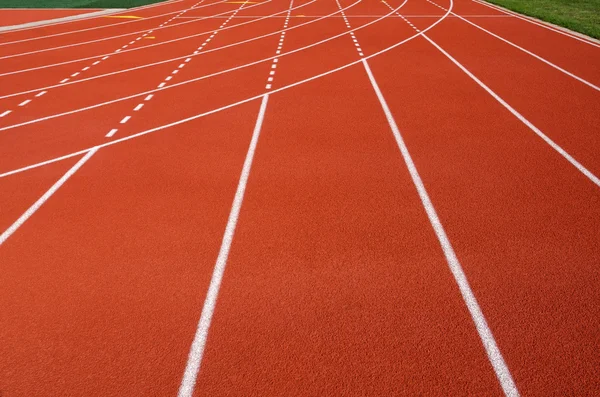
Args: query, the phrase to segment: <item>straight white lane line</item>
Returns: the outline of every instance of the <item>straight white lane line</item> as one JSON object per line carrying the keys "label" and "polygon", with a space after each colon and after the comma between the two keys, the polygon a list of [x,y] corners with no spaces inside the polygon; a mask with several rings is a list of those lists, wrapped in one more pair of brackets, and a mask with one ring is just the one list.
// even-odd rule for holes
{"label": "straight white lane line", "polygon": [[13,234],[17,231],[19,227],[31,217],[54,193],[87,161],[95,154],[98,149],[97,148],[93,148],[70,169],[43,195],[5,231],[0,236],[0,246]]}
{"label": "straight white lane line", "polygon": [[[599,87],[551,62],[540,56],[488,30],[484,28],[453,12],[451,14],[465,22],[480,30],[505,43],[531,56],[553,68],[567,75],[572,78],[577,80],[586,85],[597,91],[600,91],[600,87]],[[445,11],[447,10],[443,7],[430,0],[425,0],[430,3],[440,8]]]}
{"label": "straight white lane line", "polygon": [[214,312],[219,291],[225,270],[239,215],[254,156],[261,130],[267,106],[269,95],[265,93],[263,97],[250,144],[244,163],[231,209],[218,256],[216,262],[196,332],[190,351],[183,378],[179,388],[178,397],[192,397],[195,385],[206,345],[209,330]]}
{"label": "straight white lane line", "polygon": [[430,42],[435,47],[474,81],[497,101],[531,130],[562,156],[589,179],[593,183],[600,188],[600,179],[580,163],[561,147],[552,140],[533,124],[505,101],[454,58],[426,35],[422,34],[423,38]]}
{"label": "straight white lane line", "polygon": [[450,242],[427,192],[406,145],[403,139],[392,114],[366,60],[362,59],[362,63],[386,117],[418,193],[428,217],[442,248],[449,267],[460,290],[461,294],[473,320],[487,354],[506,396],[513,397],[518,397],[519,393],[508,368],[498,347],[481,309],[469,284],[466,276]]}

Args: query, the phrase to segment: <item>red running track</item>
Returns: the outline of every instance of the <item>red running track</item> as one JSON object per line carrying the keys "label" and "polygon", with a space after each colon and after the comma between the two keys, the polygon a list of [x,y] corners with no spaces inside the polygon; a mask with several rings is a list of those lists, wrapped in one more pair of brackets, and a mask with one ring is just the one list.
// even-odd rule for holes
{"label": "red running track", "polygon": [[184,0],[129,11],[137,20],[90,19],[0,34],[0,88],[0,392],[3,396],[242,395],[509,395],[599,395],[600,349],[600,243],[600,74],[600,48],[592,42],[569,36],[469,0],[346,0],[235,2]]}

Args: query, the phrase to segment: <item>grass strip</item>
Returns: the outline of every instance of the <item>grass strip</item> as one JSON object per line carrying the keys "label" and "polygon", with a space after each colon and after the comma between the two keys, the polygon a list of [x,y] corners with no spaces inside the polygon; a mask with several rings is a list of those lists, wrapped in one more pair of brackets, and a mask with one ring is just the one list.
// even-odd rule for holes
{"label": "grass strip", "polygon": [[584,34],[600,40],[600,0],[486,0],[487,2],[498,5],[513,11],[540,19]]}

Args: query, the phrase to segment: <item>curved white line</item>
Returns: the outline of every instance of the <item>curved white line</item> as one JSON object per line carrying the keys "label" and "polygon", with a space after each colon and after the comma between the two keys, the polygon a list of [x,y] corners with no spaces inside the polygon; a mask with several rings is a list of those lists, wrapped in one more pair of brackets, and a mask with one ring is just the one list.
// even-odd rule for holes
{"label": "curved white line", "polygon": [[[126,54],[132,52],[169,44],[180,41],[211,34],[214,30],[214,29],[170,40],[159,43],[147,45],[143,47],[128,49],[117,53],[113,52],[96,55],[57,63],[44,65],[26,69],[0,73],[0,77],[11,75],[18,74],[55,67],[100,58],[104,56],[114,56]],[[284,13],[284,10],[276,13],[254,19],[238,24],[230,26],[222,30],[231,29],[237,27],[256,22]],[[317,0],[312,0],[294,8],[294,10],[304,7],[316,1]],[[216,14],[205,17],[199,20],[209,19],[222,14]],[[187,57],[172,58],[171,60],[183,59]],[[171,25],[175,27],[179,25]],[[1,99],[5,97],[0,97]]]}
{"label": "curved white line", "polygon": [[[455,16],[461,20],[499,40],[529,55],[551,67],[597,91],[600,91],[600,87],[599,87],[588,81],[576,75],[540,56],[504,38],[499,35],[492,32],[469,20],[462,16],[452,12],[451,14]],[[444,10],[446,9],[439,5],[432,0],[425,0]]]}
{"label": "curved white line", "polygon": [[[146,32],[149,30],[156,31],[175,27],[186,24],[197,22],[217,16],[225,15],[233,13],[236,10],[232,10],[224,12],[218,14],[214,14],[209,17],[187,21],[186,22],[148,29],[144,29],[139,31],[101,38],[84,42],[75,43],[61,46],[47,48],[21,53],[8,55],[0,57],[0,60],[15,58],[36,54],[69,48],[77,47],[115,39],[135,35]],[[222,0],[216,3],[212,3],[197,7],[198,9],[226,3],[227,0]],[[252,5],[246,8],[256,7],[270,2],[273,0],[266,0]],[[142,48],[138,48],[136,49],[128,50],[123,52],[138,50]],[[94,57],[99,57],[103,55],[98,55]],[[114,54],[113,52],[108,54]]]}
{"label": "curved white line", "polygon": [[[56,84],[49,86],[39,87],[29,90],[11,94],[1,95],[0,99],[8,98],[55,88],[62,87],[94,80],[119,74],[126,73],[142,69],[188,58],[192,58],[205,54],[226,49],[279,34],[284,31],[288,31],[302,27],[319,21],[339,13],[338,11],[332,13],[286,29],[279,30],[259,36],[207,50],[195,55],[191,54],[156,62],[138,66],[131,68],[90,77],[60,84]],[[230,26],[223,29],[226,30],[262,20],[288,11],[283,11],[268,16],[264,16],[257,19]],[[350,9],[363,0],[357,0],[343,10]],[[316,0],[311,1],[294,9],[297,9],[315,2]],[[213,33],[214,28],[207,33],[202,34]],[[177,84],[181,84],[192,80],[187,80]]]}
{"label": "curved white line", "polygon": [[[123,21],[116,23],[98,26],[82,29],[64,32],[42,36],[38,36],[25,39],[18,40],[7,42],[0,43],[0,47],[3,46],[31,41],[34,41],[49,38],[89,31],[96,30],[118,26],[145,21],[170,15],[179,13],[183,10],[178,10],[170,12],[153,16],[145,17],[138,19],[129,20]],[[117,13],[110,15],[119,15]],[[132,12],[128,9],[128,13]],[[50,24],[45,26],[51,26]]]}
{"label": "curved white line", "polygon": [[[185,123],[241,105],[263,97],[266,93],[262,93],[257,95],[205,112],[174,122],[150,129],[105,143],[84,149],[61,156],[9,171],[0,174],[0,178],[2,178],[32,169],[51,164],[74,157],[85,154],[91,150],[110,146],[134,139],[139,137]],[[270,95],[289,89],[337,72],[358,64],[362,63],[362,59],[371,59],[400,46],[427,32],[441,22],[448,16],[449,12],[446,12],[442,17],[426,28],[403,40],[370,55],[330,70],[270,91]],[[345,31],[342,35],[346,35],[351,31],[356,31],[377,21],[373,21],[354,29]],[[388,16],[403,6],[400,6],[390,13],[378,19],[378,21]],[[266,59],[272,59],[275,57],[270,57]],[[161,90],[152,90],[155,92]],[[407,0],[402,3],[405,4]],[[142,94],[136,96],[144,95]]]}
{"label": "curved white line", "polygon": [[[136,12],[143,9],[158,7],[168,5],[179,2],[183,1],[185,0],[171,0],[167,1],[153,4],[136,7],[131,8],[114,14],[112,15],[117,15],[125,13]],[[43,28],[47,28],[53,26],[83,21],[81,20],[77,21],[69,21],[56,23],[37,27],[33,27],[4,32],[1,32],[0,35],[5,34],[19,32],[36,29]],[[100,17],[92,17],[84,20],[92,20]]]}

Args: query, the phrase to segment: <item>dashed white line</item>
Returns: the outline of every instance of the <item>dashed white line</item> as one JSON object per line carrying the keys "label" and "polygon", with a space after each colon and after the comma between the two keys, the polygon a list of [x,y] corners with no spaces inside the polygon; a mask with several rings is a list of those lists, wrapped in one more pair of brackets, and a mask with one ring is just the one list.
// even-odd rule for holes
{"label": "dashed white line", "polygon": [[112,137],[117,131],[118,133],[118,129],[112,129],[104,136],[109,138]]}
{"label": "dashed white line", "polygon": [[68,82],[70,79],[68,78],[66,78],[60,81],[61,84]]}
{"label": "dashed white line", "polygon": [[150,95],[146,96],[144,100],[147,101],[151,100],[153,98],[153,94],[148,94]]}
{"label": "dashed white line", "polygon": [[138,104],[134,109],[134,111],[138,111],[145,105],[143,104]]}
{"label": "dashed white line", "polygon": [[39,92],[39,93],[34,96],[36,97],[40,97],[46,94],[48,92],[46,91],[43,91]]}
{"label": "dashed white line", "polygon": [[28,99],[22,102],[17,106],[20,106],[21,107],[26,105],[31,102],[31,99]]}
{"label": "dashed white line", "polygon": [[4,117],[11,113],[12,111],[10,110],[8,110],[6,111],[1,114],[0,113],[0,118]]}
{"label": "dashed white line", "polygon": [[125,116],[120,122],[120,124],[124,124],[128,122],[131,117],[132,116]]}

